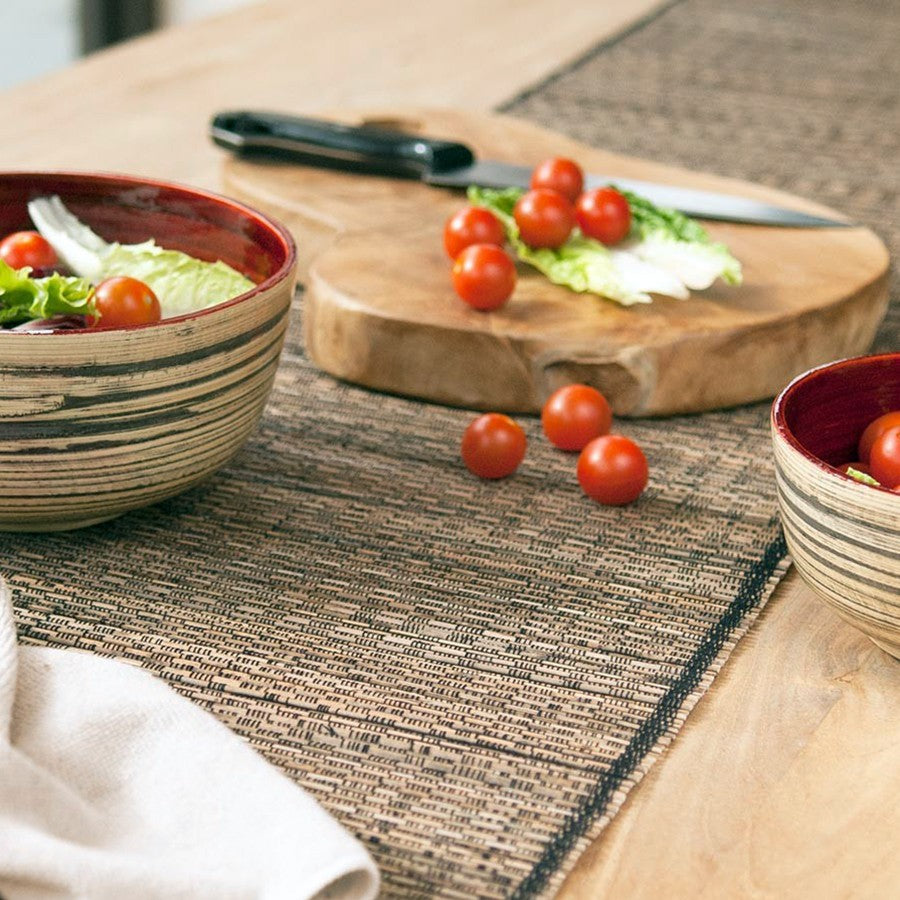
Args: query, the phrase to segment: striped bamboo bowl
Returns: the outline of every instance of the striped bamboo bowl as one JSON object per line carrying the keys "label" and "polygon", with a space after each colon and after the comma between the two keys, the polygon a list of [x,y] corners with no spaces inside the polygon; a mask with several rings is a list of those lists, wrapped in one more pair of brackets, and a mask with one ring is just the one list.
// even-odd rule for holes
{"label": "striped bamboo bowl", "polygon": [[816,594],[884,650],[900,659],[900,493],[858,483],[834,468],[856,459],[856,444],[866,424],[885,412],[900,409],[900,353],[841,360],[812,370],[793,381],[773,403],[772,428],[779,505],[787,543],[798,573]]}
{"label": "striped bamboo bowl", "polygon": [[0,531],[51,531],[87,526],[175,495],[203,480],[233,456],[257,424],[271,388],[284,337],[295,278],[295,249],[288,231],[249,208],[216,195],[180,186],[134,178],[66,173],[0,175],[0,235],[29,226],[25,203],[34,196],[58,193],[75,214],[108,240],[130,243],[149,239],[207,260],[222,259],[251,278],[257,286],[244,295],[205,310],[152,325],[116,330],[83,330],[47,334],[0,331]]}

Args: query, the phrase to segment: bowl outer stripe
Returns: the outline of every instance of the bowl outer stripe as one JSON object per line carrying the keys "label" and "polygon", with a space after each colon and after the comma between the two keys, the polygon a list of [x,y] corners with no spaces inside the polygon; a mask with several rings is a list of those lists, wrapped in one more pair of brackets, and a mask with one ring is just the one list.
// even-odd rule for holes
{"label": "bowl outer stripe", "polygon": [[[812,529],[825,533],[837,542],[854,546],[866,551],[883,551],[885,555],[900,561],[900,541],[889,541],[889,546],[882,547],[880,540],[884,536],[900,538],[900,530],[883,528],[877,524],[873,525],[864,520],[837,516],[833,508],[817,502],[813,496],[797,488],[796,485],[779,476],[777,486],[785,503],[789,504],[796,517],[801,519]],[[857,530],[857,534],[849,534],[841,525],[845,526],[850,522]],[[821,513],[818,517],[811,514],[810,509]],[[864,489],[869,486],[861,485]]]}
{"label": "bowl outer stripe", "polygon": [[[170,489],[177,483],[201,480],[211,474],[210,465],[217,467],[233,456],[240,449],[248,434],[252,432],[259,413],[259,409],[247,408],[241,411],[225,432],[227,439],[205,444],[203,453],[186,460],[170,457],[165,464],[134,468],[115,477],[108,473],[103,474],[103,490],[95,479],[89,483],[63,485],[70,489],[66,492],[56,492],[46,488],[39,494],[32,494],[4,491],[5,496],[26,502],[28,509],[59,510],[61,501],[70,510],[108,509],[110,499],[127,496],[130,501],[149,496],[158,499],[174,495]],[[122,482],[122,487],[109,488],[104,486]],[[143,500],[127,507],[146,505]],[[186,480],[184,472],[190,476]],[[158,486],[164,486],[161,492]]]}
{"label": "bowl outer stripe", "polygon": [[804,542],[803,535],[785,527],[785,537],[793,560],[804,580],[831,604],[839,609],[853,610],[856,615],[867,620],[896,627],[900,622],[898,615],[897,588],[885,594],[883,585],[866,585],[867,592],[862,596],[859,589],[861,581],[857,579],[844,580],[840,576],[843,572],[834,566],[829,559],[819,555]]}
{"label": "bowl outer stripe", "polygon": [[[51,365],[38,360],[32,364],[42,378],[49,377],[93,379],[119,375],[127,375],[194,364],[199,361],[237,348],[253,339],[270,331],[288,317],[290,308],[285,308],[275,315],[246,331],[242,331],[212,344],[203,344],[195,349],[161,357],[154,357],[127,362],[108,364],[77,363],[69,365]],[[5,366],[0,360],[0,377],[21,377],[22,364],[17,363],[13,366]]]}
{"label": "bowl outer stripe", "polygon": [[[194,449],[226,427],[234,416],[265,401],[275,370],[271,373],[263,373],[252,391],[235,398],[238,402],[225,406],[226,412],[220,406],[207,415],[192,422],[187,419],[188,427],[161,430],[153,425],[108,439],[100,437],[73,446],[83,463],[76,467],[64,464],[67,456],[72,457],[71,449],[67,452],[65,443],[61,444],[58,452],[53,454],[29,453],[31,457],[43,461],[54,456],[63,462],[62,466],[51,468],[51,473],[69,472],[75,481],[83,471],[93,472],[87,465],[127,468],[129,460],[134,465],[145,459],[161,459],[172,454],[175,448],[189,444]],[[12,477],[5,479],[0,476],[0,485],[6,484],[13,486],[21,483],[15,453],[6,457],[13,464],[8,468]],[[149,450],[160,450],[151,455]]]}
{"label": "bowl outer stripe", "polygon": [[[900,495],[889,490],[862,484],[845,477],[829,466],[815,464],[794,449],[776,441],[774,447],[776,481],[790,486],[794,492],[807,498],[810,505],[840,520],[850,518],[848,511],[865,510],[867,527],[878,533],[900,533],[897,528],[900,517]],[[858,515],[853,521],[863,522]]]}
{"label": "bowl outer stripe", "polygon": [[[214,389],[189,396],[177,401],[159,404],[130,413],[120,412],[102,414],[110,396],[117,402],[158,395],[164,401],[168,392],[163,388],[83,398],[91,402],[64,404],[60,411],[72,410],[96,412],[92,415],[81,415],[76,418],[64,419],[55,414],[46,418],[24,417],[0,424],[0,459],[3,455],[3,440],[27,441],[31,440],[68,442],[56,447],[46,447],[46,453],[68,452],[73,438],[103,434],[121,436],[111,443],[121,443],[122,437],[131,432],[192,419],[214,398],[237,399],[248,393],[249,384],[260,374],[273,374],[278,363],[282,342],[279,336],[259,352],[235,365],[216,372],[241,375]],[[211,375],[178,386],[177,390],[201,385],[219,377]],[[207,413],[228,404],[224,402],[208,408]],[[93,443],[81,444],[75,442],[79,449],[90,447]],[[21,452],[21,445],[13,452],[17,457]],[[261,365],[255,366],[251,364],[261,361]]]}
{"label": "bowl outer stripe", "polygon": [[[864,584],[872,589],[883,602],[896,606],[900,609],[900,576],[870,563],[863,563],[857,559],[835,552],[831,546],[816,540],[814,534],[807,530],[793,528],[791,520],[785,520],[785,530],[790,544],[800,547],[807,558],[818,562],[823,571],[837,571],[846,577],[840,578],[832,575],[834,582],[849,585]],[[872,572],[883,576],[883,580],[876,580],[871,577]]]}

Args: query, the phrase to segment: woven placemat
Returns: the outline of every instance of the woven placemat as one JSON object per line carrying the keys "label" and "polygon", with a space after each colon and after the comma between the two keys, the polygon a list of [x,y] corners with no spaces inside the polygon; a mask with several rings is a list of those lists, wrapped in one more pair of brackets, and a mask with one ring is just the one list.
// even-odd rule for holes
{"label": "woven placemat", "polygon": [[[673,735],[783,573],[786,562],[776,515],[766,404],[702,416],[618,424],[648,452],[652,483],[637,505],[606,509],[586,501],[573,478],[574,459],[548,448],[535,419],[524,419],[530,453],[516,477],[501,483],[478,482],[458,462],[458,440],[471,414],[340,385],[312,368],[302,354],[299,297],[281,369],[261,428],[234,462],[207,484],[166,503],[75,534],[0,537],[23,640],[84,649],[137,661],[207,708],[308,789],[369,846],[384,875],[386,896],[527,897],[555,889],[576,856],[620,806],[626,792]],[[509,104],[507,110],[617,150],[766,182],[830,203],[869,224],[900,249],[896,161],[900,156],[895,86],[900,80],[900,29],[894,4],[868,4],[865,14],[822,2],[740,5],[715,0],[686,0]],[[898,345],[896,308],[879,338],[880,347]]]}

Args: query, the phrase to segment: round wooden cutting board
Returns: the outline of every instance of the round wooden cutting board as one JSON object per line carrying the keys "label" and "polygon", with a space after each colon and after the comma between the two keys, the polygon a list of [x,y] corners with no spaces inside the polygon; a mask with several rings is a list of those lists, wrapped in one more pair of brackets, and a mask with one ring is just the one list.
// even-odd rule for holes
{"label": "round wooden cutting board", "polygon": [[[307,352],[318,366],[337,377],[376,389],[464,407],[519,412],[537,411],[553,389],[576,380],[599,387],[619,415],[651,415],[702,411],[772,397],[795,375],[819,363],[867,351],[887,306],[888,253],[876,235],[866,228],[780,228],[708,222],[713,237],[726,243],[744,266],[744,285],[732,287],[719,283],[682,301],[655,296],[652,304],[628,307],[556,286],[530,268],[520,265],[516,293],[503,309],[489,314],[472,311],[455,296],[442,243],[443,222],[466,201],[461,193],[401,180],[339,173],[294,164],[225,159],[225,190],[285,221],[297,238],[306,293],[304,323]],[[366,122],[469,143],[480,157],[530,165],[555,154],[573,157],[588,171],[745,195],[814,213],[835,214],[819,205],[770,189],[609,153],[513,118],[458,111],[415,110],[333,116],[352,123]]]}

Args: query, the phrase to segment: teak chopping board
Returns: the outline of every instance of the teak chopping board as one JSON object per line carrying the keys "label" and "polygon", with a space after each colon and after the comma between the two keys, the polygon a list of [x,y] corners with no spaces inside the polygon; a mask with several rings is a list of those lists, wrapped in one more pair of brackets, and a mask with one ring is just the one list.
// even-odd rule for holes
{"label": "teak chopping board", "polygon": [[[867,351],[887,305],[888,253],[880,240],[867,228],[788,229],[709,222],[713,238],[726,242],[745,267],[742,287],[719,284],[684,301],[655,297],[652,304],[623,308],[610,301],[558,287],[523,265],[514,295],[503,309],[488,314],[472,310],[455,297],[441,237],[445,220],[465,202],[463,194],[410,181],[342,173],[286,163],[227,158],[224,173],[227,191],[285,221],[297,239],[306,291],[304,322],[306,348],[313,362],[335,376],[373,388],[466,407],[517,412],[537,411],[550,391],[573,380],[593,384],[606,394],[617,414],[640,415],[701,411],[771,397],[799,372],[826,361]],[[531,165],[549,156],[570,156],[589,171],[746,195],[811,212],[834,214],[822,207],[775,190],[609,153],[510,117],[447,110],[334,115],[347,122],[365,122],[469,143],[480,157]]]}

